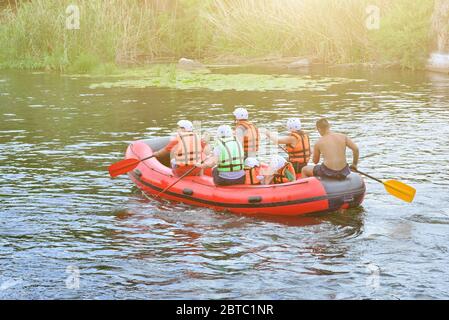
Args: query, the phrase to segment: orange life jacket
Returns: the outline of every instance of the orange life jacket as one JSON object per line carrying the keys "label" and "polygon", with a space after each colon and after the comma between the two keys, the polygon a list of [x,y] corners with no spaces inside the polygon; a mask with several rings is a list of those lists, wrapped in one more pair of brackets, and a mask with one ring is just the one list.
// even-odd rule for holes
{"label": "orange life jacket", "polygon": [[245,183],[245,184],[252,185],[257,185],[261,184],[261,181],[257,179],[257,176],[263,176],[267,174],[267,170],[270,169],[268,165],[262,162],[261,161],[260,165],[252,168],[250,167],[246,167],[244,168],[246,176]]}
{"label": "orange life jacket", "polygon": [[201,161],[201,156],[202,152],[201,141],[200,137],[196,133],[190,132],[185,132],[177,135],[177,139],[178,143],[177,145],[177,149],[175,153],[176,164],[179,166],[189,166]]}
{"label": "orange life jacket", "polygon": [[296,178],[296,176],[295,171],[292,164],[289,162],[288,162],[274,174],[272,183],[277,184],[291,182],[288,178],[287,179],[286,172],[287,170],[290,171],[295,180]]}
{"label": "orange life jacket", "polygon": [[294,148],[291,144],[286,145],[286,149],[288,153],[290,163],[291,162],[295,162],[300,163],[307,164],[310,158],[310,143],[309,136],[305,133],[301,131],[292,131],[289,135],[296,138],[297,142]]}
{"label": "orange life jacket", "polygon": [[259,142],[260,138],[259,135],[259,131],[254,124],[246,120],[239,120],[237,123],[236,127],[241,126],[243,126],[246,130],[245,129],[245,134],[243,138],[243,143],[244,151],[247,155],[248,152],[257,152],[259,149]]}
{"label": "orange life jacket", "polygon": [[260,175],[260,167],[256,166],[258,167],[245,167],[245,173],[246,175],[245,184],[252,185],[256,185],[261,183],[260,180],[257,179],[257,176]]}

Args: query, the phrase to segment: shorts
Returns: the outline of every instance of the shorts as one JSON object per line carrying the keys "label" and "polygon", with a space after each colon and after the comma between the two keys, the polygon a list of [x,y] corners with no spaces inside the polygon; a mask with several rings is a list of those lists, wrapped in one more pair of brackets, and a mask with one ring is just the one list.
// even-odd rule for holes
{"label": "shorts", "polygon": [[348,164],[343,169],[339,170],[334,170],[330,169],[323,164],[318,165],[314,166],[313,171],[313,175],[315,176],[328,178],[340,180],[344,180],[351,172],[351,171]]}
{"label": "shorts", "polygon": [[219,176],[219,171],[215,167],[212,171],[213,180],[215,185],[220,186],[227,186],[241,184],[245,184],[246,176],[245,174],[241,177],[237,179],[226,179],[222,177]]}

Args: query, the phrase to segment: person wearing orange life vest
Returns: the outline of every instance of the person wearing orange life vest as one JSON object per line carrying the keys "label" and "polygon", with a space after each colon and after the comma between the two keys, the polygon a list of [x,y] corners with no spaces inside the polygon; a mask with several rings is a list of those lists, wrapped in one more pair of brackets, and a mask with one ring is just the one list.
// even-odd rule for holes
{"label": "person wearing orange life vest", "polygon": [[245,184],[252,185],[258,185],[262,183],[264,179],[264,171],[266,171],[267,167],[265,164],[259,162],[256,158],[252,157],[247,157],[249,158],[246,158],[244,163],[245,165],[244,169],[246,175]]}
{"label": "person wearing orange life vest", "polygon": [[293,166],[295,170],[295,172],[300,173],[303,167],[307,166],[311,156],[310,140],[308,134],[301,130],[301,122],[299,118],[289,118],[286,123],[288,131],[290,132],[288,136],[280,137],[276,137],[271,133],[267,131],[267,137],[274,142],[280,144],[285,144],[286,146],[285,150],[288,153],[289,161]]}
{"label": "person wearing orange life vest", "polygon": [[234,110],[233,114],[236,120],[235,134],[238,139],[241,143],[244,149],[244,157],[255,157],[259,149],[259,145],[260,137],[258,128],[252,123],[248,120],[249,116],[248,112],[245,108],[239,107]]}
{"label": "person wearing orange life vest", "polygon": [[269,170],[271,174],[265,176],[264,184],[278,184],[296,181],[296,174],[292,164],[284,159],[281,155],[276,155],[270,160]]}
{"label": "person wearing orange life vest", "polygon": [[[160,158],[170,154],[172,169],[174,175],[179,176],[183,175],[186,172],[194,167],[196,163],[203,160],[203,152],[206,147],[205,141],[200,138],[199,135],[193,132],[193,123],[187,120],[181,120],[177,122],[178,130],[176,136],[170,140],[168,144],[165,147],[158,151],[154,152],[154,156]],[[192,176],[201,175],[201,169],[197,168],[188,175]]]}

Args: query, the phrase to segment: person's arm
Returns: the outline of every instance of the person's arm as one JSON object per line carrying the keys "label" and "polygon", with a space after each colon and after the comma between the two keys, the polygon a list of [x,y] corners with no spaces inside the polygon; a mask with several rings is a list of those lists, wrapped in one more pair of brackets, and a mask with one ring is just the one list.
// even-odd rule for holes
{"label": "person's arm", "polygon": [[157,158],[163,157],[170,153],[170,151],[168,151],[166,147],[164,148],[159,150],[153,153],[153,155]]}
{"label": "person's arm", "polygon": [[214,167],[218,162],[218,157],[217,157],[214,155],[208,158],[201,164],[202,163],[197,163],[196,166],[203,169]]}
{"label": "person's arm", "polygon": [[321,155],[319,147],[319,142],[318,142],[314,145],[313,154],[313,162],[314,164],[318,164],[320,160]]}
{"label": "person's arm", "polygon": [[157,158],[163,157],[170,153],[177,144],[177,140],[170,140],[168,144],[163,148],[153,153],[153,155]]}
{"label": "person's arm", "polygon": [[352,150],[353,155],[353,159],[352,164],[350,167],[355,169],[356,171],[357,169],[359,158],[359,149],[357,145],[348,137],[346,137],[346,146]]}
{"label": "person's arm", "polygon": [[208,168],[214,167],[217,163],[218,164],[219,159],[220,151],[219,147],[215,146],[213,150],[213,153],[205,159],[203,163],[197,163],[196,166],[203,169]]}
{"label": "person's arm", "polygon": [[211,149],[210,145],[205,141],[207,140],[202,139],[201,142],[202,151],[206,157],[210,154],[211,150]]}
{"label": "person's arm", "polygon": [[266,134],[269,139],[274,143],[281,144],[294,144],[296,143],[296,139],[292,136],[286,136],[278,137],[278,136],[271,133],[272,132],[267,131]]}
{"label": "person's arm", "polygon": [[211,152],[211,148],[209,144],[207,144],[203,149],[203,151],[206,156],[207,157]]}

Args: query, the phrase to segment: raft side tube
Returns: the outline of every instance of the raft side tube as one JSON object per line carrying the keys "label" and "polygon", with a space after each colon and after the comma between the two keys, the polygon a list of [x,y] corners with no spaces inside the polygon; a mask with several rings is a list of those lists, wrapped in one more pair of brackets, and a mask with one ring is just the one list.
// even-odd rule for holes
{"label": "raft side tube", "polygon": [[327,178],[319,178],[325,190],[328,197],[329,203],[329,210],[333,211],[339,209],[343,207],[353,207],[357,206],[362,202],[366,189],[363,178],[359,175],[355,173],[351,173],[343,180],[339,180]]}

